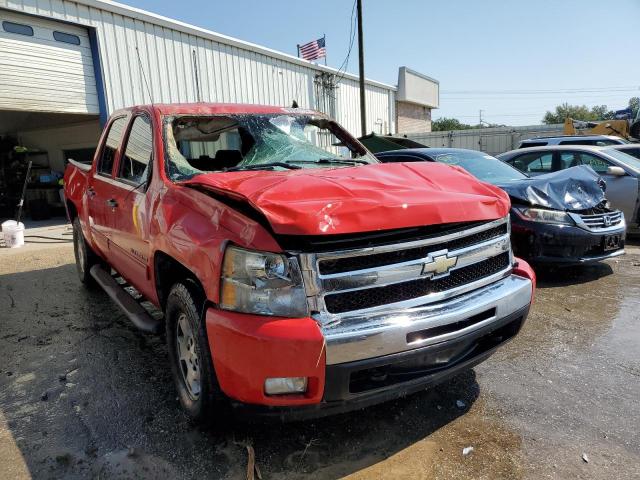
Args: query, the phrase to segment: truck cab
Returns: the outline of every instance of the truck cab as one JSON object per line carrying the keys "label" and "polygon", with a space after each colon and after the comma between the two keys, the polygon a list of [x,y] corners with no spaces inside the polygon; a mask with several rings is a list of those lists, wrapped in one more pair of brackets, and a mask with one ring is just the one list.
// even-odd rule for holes
{"label": "truck cab", "polygon": [[[415,392],[476,365],[517,334],[527,316],[535,288],[535,275],[526,262],[513,256],[510,242],[509,197],[498,188],[479,181],[461,169],[439,164],[417,163],[382,164],[339,124],[319,112],[296,108],[201,103],[195,104],[138,106],[114,112],[107,123],[91,166],[71,162],[65,173],[65,196],[74,227],[74,244],[80,281],[99,284],[142,331],[166,334],[170,364],[182,407],[196,421],[205,420],[229,405],[240,411],[289,418],[305,418],[360,408]],[[164,313],[164,319],[151,316],[121,285],[132,286],[138,299],[149,301]]]}

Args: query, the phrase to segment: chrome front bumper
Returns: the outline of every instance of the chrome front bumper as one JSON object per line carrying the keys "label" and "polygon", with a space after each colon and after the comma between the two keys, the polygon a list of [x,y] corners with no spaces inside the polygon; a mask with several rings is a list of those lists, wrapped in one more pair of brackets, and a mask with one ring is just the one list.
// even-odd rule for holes
{"label": "chrome front bumper", "polygon": [[[407,351],[450,340],[482,328],[529,306],[532,294],[532,282],[528,279],[513,274],[486,286],[443,302],[423,306],[372,313],[365,315],[342,315],[339,321],[326,325],[322,329],[326,343],[326,364],[333,365]],[[428,330],[446,333],[428,335]],[[423,331],[427,331],[426,337],[419,334]],[[479,321],[469,321],[475,318]],[[460,322],[460,328],[455,327]]]}

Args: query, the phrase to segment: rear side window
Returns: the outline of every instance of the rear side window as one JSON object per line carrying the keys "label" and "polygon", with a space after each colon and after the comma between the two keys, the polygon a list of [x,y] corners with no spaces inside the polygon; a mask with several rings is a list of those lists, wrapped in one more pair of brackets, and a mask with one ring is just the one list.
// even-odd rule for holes
{"label": "rear side window", "polygon": [[580,158],[580,154],[576,152],[564,152],[560,154],[560,168],[565,169],[581,165]]}
{"label": "rear side window", "polygon": [[121,117],[114,120],[110,126],[109,131],[98,165],[98,172],[103,175],[111,176],[117,151],[121,141],[123,132],[126,125],[126,117]]}
{"label": "rear side window", "polygon": [[547,144],[547,142],[524,142],[520,144],[519,148],[526,148],[531,147],[546,146]]}
{"label": "rear side window", "polygon": [[566,140],[559,142],[559,145],[595,145],[597,141],[593,140],[581,140],[578,139],[574,140]]}
{"label": "rear side window", "polygon": [[405,155],[386,155],[379,157],[379,160],[384,163],[410,162],[415,162],[424,161],[424,159],[417,157]]}
{"label": "rear side window", "polygon": [[515,158],[510,161],[513,166],[522,171],[528,173],[548,173],[552,171],[553,152],[536,152],[522,155]]}
{"label": "rear side window", "polygon": [[125,152],[120,163],[118,178],[138,184],[142,183],[147,177],[148,169],[152,156],[152,132],[150,119],[146,115],[141,115],[134,119],[129,135]]}

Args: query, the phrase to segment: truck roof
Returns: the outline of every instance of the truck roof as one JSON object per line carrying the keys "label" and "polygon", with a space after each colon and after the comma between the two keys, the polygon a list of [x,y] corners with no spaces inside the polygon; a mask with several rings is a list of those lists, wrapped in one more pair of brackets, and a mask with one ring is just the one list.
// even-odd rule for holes
{"label": "truck roof", "polygon": [[326,116],[325,114],[311,109],[249,104],[221,103],[211,103],[202,102],[198,103],[153,104],[151,104],[128,107],[117,110],[113,114],[123,113],[135,110],[145,110],[152,111],[161,115],[170,115],[193,114],[197,115],[220,114],[289,114],[314,115]]}

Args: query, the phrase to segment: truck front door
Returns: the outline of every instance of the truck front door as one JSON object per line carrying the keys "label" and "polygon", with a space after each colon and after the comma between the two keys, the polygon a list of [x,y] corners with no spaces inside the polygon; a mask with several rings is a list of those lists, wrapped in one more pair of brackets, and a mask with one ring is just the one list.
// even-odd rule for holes
{"label": "truck front door", "polygon": [[148,290],[153,283],[149,281],[151,256],[148,229],[150,222],[147,212],[151,212],[150,197],[146,192],[151,178],[151,168],[153,164],[153,141],[151,120],[145,113],[133,117],[115,172],[116,184],[112,191],[114,196],[116,213],[113,218],[113,234],[111,240],[110,259],[114,268],[143,294],[148,298],[153,298],[153,292]]}
{"label": "truck front door", "polygon": [[114,119],[108,127],[108,132],[97,159],[97,163],[89,176],[86,194],[89,217],[88,223],[94,246],[106,256],[108,255],[111,234],[113,210],[112,205],[113,198],[112,194],[114,182],[113,176],[119,148],[126,124],[126,117],[119,117]]}

